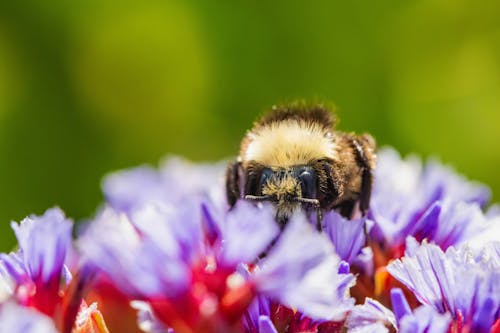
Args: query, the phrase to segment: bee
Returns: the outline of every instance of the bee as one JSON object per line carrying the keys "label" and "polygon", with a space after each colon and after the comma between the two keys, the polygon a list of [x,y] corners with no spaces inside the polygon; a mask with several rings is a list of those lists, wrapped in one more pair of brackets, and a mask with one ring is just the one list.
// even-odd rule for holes
{"label": "bee", "polygon": [[307,213],[316,212],[318,217],[318,228],[321,229],[322,216],[325,211],[336,210],[345,217],[351,219],[357,210],[364,216],[369,207],[376,158],[375,151],[375,142],[372,136],[368,134],[357,135],[335,130],[335,119],[331,110],[323,105],[308,105],[301,102],[272,107],[271,111],[254,124],[253,128],[248,131],[241,142],[239,155],[236,160],[228,165],[226,176],[226,191],[228,202],[231,207],[240,199],[255,201],[268,201],[274,203],[276,210],[276,221],[283,229],[291,216],[298,210],[303,210]]}

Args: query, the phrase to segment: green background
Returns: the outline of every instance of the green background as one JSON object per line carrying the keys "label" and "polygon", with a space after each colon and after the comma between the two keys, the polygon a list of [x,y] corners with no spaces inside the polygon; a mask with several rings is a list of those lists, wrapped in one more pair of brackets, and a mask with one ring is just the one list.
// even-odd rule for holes
{"label": "green background", "polygon": [[423,156],[434,155],[469,177],[489,184],[497,200],[500,193],[500,151],[497,146],[500,138],[500,1],[445,1],[167,1],[14,1],[0,0],[0,250],[8,250],[15,242],[7,223],[33,213],[39,214],[56,204],[77,220],[92,215],[101,201],[100,180],[109,171],[146,163],[156,164],[167,153],[181,154],[195,160],[216,160],[236,154],[239,140],[255,118],[274,103],[298,98],[334,102],[337,106],[341,130],[373,133],[380,145],[391,145],[404,153],[415,152]]}

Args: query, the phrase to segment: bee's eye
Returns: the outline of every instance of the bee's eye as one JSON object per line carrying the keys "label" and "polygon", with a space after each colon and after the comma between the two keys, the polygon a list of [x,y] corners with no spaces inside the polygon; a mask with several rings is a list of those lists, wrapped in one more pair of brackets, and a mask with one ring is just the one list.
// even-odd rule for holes
{"label": "bee's eye", "polygon": [[300,181],[302,192],[302,197],[307,198],[315,198],[316,196],[316,181],[313,170],[306,170],[302,172],[301,172],[298,177]]}
{"label": "bee's eye", "polygon": [[259,184],[260,189],[262,190],[262,188],[267,182],[271,177],[273,173],[274,172],[270,169],[265,168],[262,172]]}

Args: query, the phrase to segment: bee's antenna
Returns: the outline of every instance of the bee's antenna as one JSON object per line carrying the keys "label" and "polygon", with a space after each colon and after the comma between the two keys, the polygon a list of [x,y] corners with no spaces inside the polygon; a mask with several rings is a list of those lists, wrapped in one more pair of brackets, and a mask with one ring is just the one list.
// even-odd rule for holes
{"label": "bee's antenna", "polygon": [[272,198],[272,196],[270,195],[257,196],[251,195],[245,195],[244,199],[245,198],[247,200],[258,201],[262,201],[271,200]]}
{"label": "bee's antenna", "polygon": [[296,197],[298,198],[294,198],[294,201],[310,204],[316,207],[319,207],[320,203],[318,199],[314,199],[308,198]]}

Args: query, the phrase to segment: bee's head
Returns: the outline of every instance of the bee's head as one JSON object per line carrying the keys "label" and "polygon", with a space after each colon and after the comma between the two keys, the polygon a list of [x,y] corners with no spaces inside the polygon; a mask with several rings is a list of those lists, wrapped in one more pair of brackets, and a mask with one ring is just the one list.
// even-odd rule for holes
{"label": "bee's head", "polygon": [[316,174],[313,167],[304,165],[285,168],[264,168],[261,173],[258,185],[253,187],[255,193],[248,194],[244,197],[249,200],[266,201],[271,201],[276,205],[278,222],[283,225],[292,214],[296,210],[304,205],[306,209],[311,207],[318,208],[320,203],[316,197],[317,191],[317,183]]}

